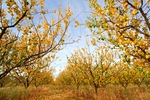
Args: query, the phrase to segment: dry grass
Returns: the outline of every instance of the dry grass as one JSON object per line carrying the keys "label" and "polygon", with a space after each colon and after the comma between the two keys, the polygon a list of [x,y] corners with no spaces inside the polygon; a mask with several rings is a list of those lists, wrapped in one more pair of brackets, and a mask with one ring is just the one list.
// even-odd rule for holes
{"label": "dry grass", "polygon": [[13,87],[15,88],[10,87],[4,88],[0,88],[0,100],[150,100],[150,88],[147,88],[144,86],[140,88],[139,88],[135,86],[131,86],[126,90],[123,88],[119,86],[110,86],[104,89],[99,89],[97,97],[96,94],[95,96],[94,89],[90,87],[81,87],[78,91],[73,88],[74,87],[68,86],[60,86],[52,85],[50,86],[45,86],[36,88],[32,87],[26,89],[23,87]]}
{"label": "dry grass", "polygon": [[0,100],[26,100],[26,97],[30,94],[31,90],[29,89],[25,89],[22,87],[14,87],[16,88],[11,87],[7,87],[5,88],[0,88]]}

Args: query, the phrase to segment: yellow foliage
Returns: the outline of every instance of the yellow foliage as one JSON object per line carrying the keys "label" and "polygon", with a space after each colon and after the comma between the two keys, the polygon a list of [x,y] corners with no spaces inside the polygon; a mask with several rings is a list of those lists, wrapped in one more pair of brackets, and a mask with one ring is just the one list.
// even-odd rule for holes
{"label": "yellow foliage", "polygon": [[[105,5],[103,7],[97,0],[91,1],[93,0],[89,0],[90,4],[94,9],[92,12],[98,12],[96,13],[92,13],[93,16],[92,16],[90,20],[88,20],[87,25],[93,33],[98,33],[98,37],[102,37],[104,41],[104,39],[108,41],[114,45],[118,47],[120,47],[125,51],[127,55],[133,57],[135,62],[138,60],[145,59],[145,64],[150,63],[149,59],[147,59],[149,54],[148,52],[144,52],[146,51],[150,51],[148,50],[149,46],[149,39],[148,39],[150,36],[150,24],[148,20],[150,15],[146,11],[149,7],[149,1],[147,1],[147,5],[143,0],[124,0],[118,2],[118,0],[104,0]],[[141,3],[142,5],[142,1],[143,1],[144,8],[142,8]],[[97,22],[99,22],[101,23],[97,25]],[[95,45],[94,41],[90,41],[93,42]],[[100,12],[100,14],[97,13]]]}
{"label": "yellow foliage", "polygon": [[[57,52],[55,51],[60,49],[56,49],[57,47],[61,48],[60,44],[60,42],[62,46],[66,37],[67,39],[66,33],[69,23],[69,19],[73,13],[72,14],[71,10],[69,6],[66,10],[63,10],[61,6],[59,10],[53,10],[52,13],[49,13],[48,9],[45,8],[45,0],[22,0],[19,2],[16,0],[6,0],[6,3],[5,1],[3,2],[5,6],[6,7],[2,7],[1,12],[0,36],[0,58],[3,57],[3,54],[6,54],[3,59],[1,59],[0,65],[2,65],[2,69],[4,69],[4,73],[2,72],[0,75],[0,80],[6,70],[6,75],[8,74],[7,70],[11,69],[10,70],[10,71],[16,68],[17,67],[21,68],[24,65],[29,65],[33,63],[34,65],[34,61],[43,57],[47,54]],[[54,14],[55,14],[55,17],[56,18],[50,18],[48,14]],[[58,11],[58,15],[56,13],[57,13]]]}
{"label": "yellow foliage", "polygon": [[75,27],[80,26],[81,25],[79,21],[75,20],[74,23],[75,21]]}
{"label": "yellow foliage", "polygon": [[133,8],[132,13],[133,15],[137,14],[138,10],[134,9]]}
{"label": "yellow foliage", "polygon": [[92,37],[91,43],[94,45],[96,45],[96,40],[93,38]]}

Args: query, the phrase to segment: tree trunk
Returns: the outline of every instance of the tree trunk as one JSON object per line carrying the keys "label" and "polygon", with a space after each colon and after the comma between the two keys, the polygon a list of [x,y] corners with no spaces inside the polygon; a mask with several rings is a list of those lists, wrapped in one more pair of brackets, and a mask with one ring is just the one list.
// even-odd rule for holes
{"label": "tree trunk", "polygon": [[24,84],[25,88],[27,89],[29,87],[30,83],[29,79],[27,78],[25,83]]}
{"label": "tree trunk", "polygon": [[78,92],[79,89],[79,85],[78,84],[76,88]]}
{"label": "tree trunk", "polygon": [[98,87],[96,85],[94,86],[96,95],[98,95]]}
{"label": "tree trunk", "polygon": [[3,87],[3,83],[0,83],[0,87],[2,88]]}

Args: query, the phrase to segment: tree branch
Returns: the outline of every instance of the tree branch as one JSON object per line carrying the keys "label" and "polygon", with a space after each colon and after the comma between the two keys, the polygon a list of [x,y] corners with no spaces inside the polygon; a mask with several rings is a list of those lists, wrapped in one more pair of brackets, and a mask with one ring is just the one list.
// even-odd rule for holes
{"label": "tree branch", "polygon": [[12,25],[2,28],[1,29],[2,31],[0,35],[0,40],[1,40],[7,29],[10,28],[14,27],[26,16],[27,12],[27,9],[24,14]]}

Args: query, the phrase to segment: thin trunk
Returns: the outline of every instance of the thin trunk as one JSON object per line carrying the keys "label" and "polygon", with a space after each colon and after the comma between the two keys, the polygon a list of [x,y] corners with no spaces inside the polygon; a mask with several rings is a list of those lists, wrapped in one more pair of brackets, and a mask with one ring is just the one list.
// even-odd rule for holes
{"label": "thin trunk", "polygon": [[0,85],[1,89],[3,87],[3,83],[1,83]]}
{"label": "thin trunk", "polygon": [[79,85],[78,84],[76,88],[78,92],[79,89]]}
{"label": "thin trunk", "polygon": [[24,81],[24,85],[26,89],[29,87],[30,83],[29,79],[27,78],[25,83]]}
{"label": "thin trunk", "polygon": [[94,86],[96,95],[98,95],[98,88],[95,84]]}

